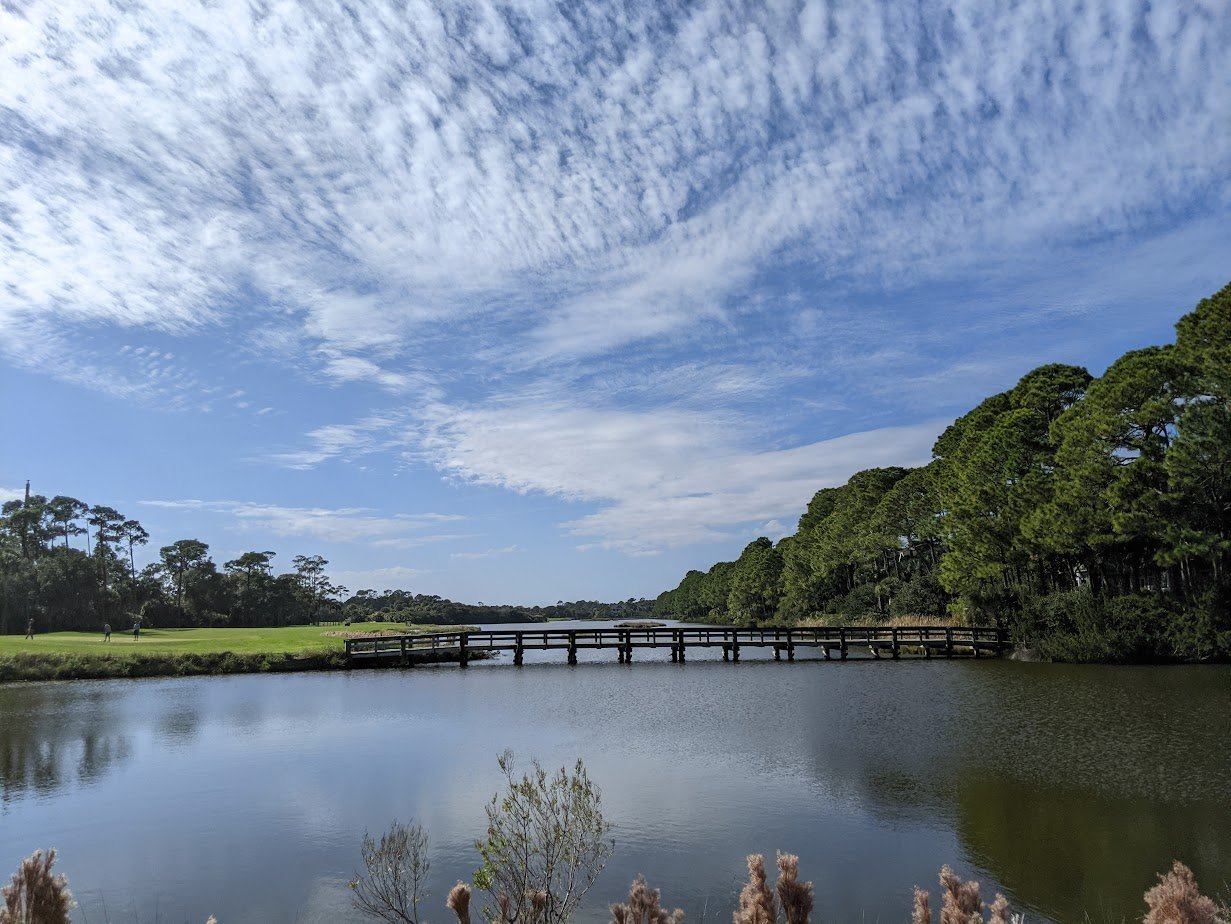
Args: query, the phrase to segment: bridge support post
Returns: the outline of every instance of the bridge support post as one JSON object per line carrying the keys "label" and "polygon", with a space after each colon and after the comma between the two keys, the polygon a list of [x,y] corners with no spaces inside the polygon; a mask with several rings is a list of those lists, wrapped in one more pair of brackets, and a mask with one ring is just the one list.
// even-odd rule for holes
{"label": "bridge support post", "polygon": [[570,631],[568,636],[569,644],[567,658],[567,663],[573,665],[577,665],[577,651],[576,636],[575,632]]}
{"label": "bridge support post", "polygon": [[945,654],[946,658],[953,658],[953,633],[951,627],[946,627],[945,632]]}
{"label": "bridge support post", "polygon": [[793,640],[793,635],[791,630],[788,630],[787,635],[787,647],[788,661],[794,661],[795,655],[795,648]]}
{"label": "bridge support post", "polygon": [[408,660],[406,643],[406,639],[404,637],[400,639],[400,663],[404,666],[408,664]]}
{"label": "bridge support post", "polygon": [[774,661],[781,661],[781,652],[782,650],[780,646],[776,645],[774,647]]}
{"label": "bridge support post", "polygon": [[733,642],[731,647],[732,657],[733,662],[739,663],[740,646],[739,646],[738,642]]}
{"label": "bridge support post", "polygon": [[839,629],[839,639],[840,645],[839,647],[841,660],[846,660],[848,655],[846,636],[846,631],[844,627]]}
{"label": "bridge support post", "polygon": [[723,661],[729,661],[730,657],[730,646],[725,644],[723,646]]}
{"label": "bridge support post", "polygon": [[686,659],[685,651],[686,647],[681,635],[681,639],[678,646],[678,663],[684,663]]}
{"label": "bridge support post", "polygon": [[671,656],[671,660],[673,663],[678,661],[678,646],[673,643],[670,650]]}
{"label": "bridge support post", "polygon": [[468,665],[468,640],[467,636],[464,632],[460,637],[459,667],[466,668]]}
{"label": "bridge support post", "polygon": [[625,663],[631,663],[633,655],[633,649],[631,641],[626,643],[625,650]]}
{"label": "bridge support post", "polygon": [[891,628],[891,641],[892,659],[897,660],[900,656],[899,633],[897,628]]}

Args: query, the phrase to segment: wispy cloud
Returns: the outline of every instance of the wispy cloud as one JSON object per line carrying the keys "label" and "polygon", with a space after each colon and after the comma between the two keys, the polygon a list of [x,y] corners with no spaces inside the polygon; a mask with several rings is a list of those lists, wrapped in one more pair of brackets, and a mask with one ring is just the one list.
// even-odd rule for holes
{"label": "wispy cloud", "polygon": [[414,584],[425,576],[433,573],[428,569],[418,569],[405,566],[391,566],[379,568],[348,570],[336,570],[331,573],[331,579],[347,587],[353,592],[367,588],[380,590],[389,589],[413,589]]}
{"label": "wispy cloud", "polygon": [[315,428],[306,434],[310,446],[303,449],[271,453],[262,459],[273,464],[293,469],[307,469],[334,459],[350,459],[373,451],[398,445],[397,441],[389,443],[389,430],[399,423],[399,417],[392,415],[369,415],[352,424],[331,424]]}
{"label": "wispy cloud", "polygon": [[493,558],[515,553],[521,549],[515,543],[507,546],[499,548],[493,548],[482,551],[464,552],[457,552],[449,554],[451,559],[470,560],[480,560]]}
{"label": "wispy cloud", "polygon": [[424,439],[425,451],[441,470],[461,480],[498,486],[523,493],[539,492],[575,501],[598,502],[598,511],[563,524],[574,535],[595,539],[600,546],[641,554],[702,541],[729,538],[733,528],[771,517],[795,518],[818,487],[840,483],[859,468],[887,464],[914,465],[926,463],[942,422],[883,429],[776,450],[758,449],[766,431],[751,421],[730,416],[673,410],[633,412],[562,405],[551,407],[538,405],[438,410],[438,421]]}
{"label": "wispy cloud", "polygon": [[58,325],[106,324],[178,334],[236,324],[236,305],[264,306],[271,323],[295,328],[294,342],[326,347],[317,359],[326,375],[399,389],[409,372],[373,357],[405,355],[425,327],[500,300],[528,349],[544,360],[594,354],[717,319],[756,271],[785,252],[829,268],[915,276],[1040,239],[1113,233],[1228,189],[1231,78],[1220,62],[1231,28],[1225,4],[1160,2],[1147,10],[1106,2],[1067,11],[959,2],[937,23],[922,8],[801,3],[736,9],[722,2],[628,11],[541,5],[529,20],[487,4],[367,4],[358,18],[343,4],[253,6],[233,0],[209,7],[133,4],[121,11],[70,3],[0,10],[6,52],[0,60],[0,213],[7,355],[22,362],[15,338],[35,318]]}
{"label": "wispy cloud", "polygon": [[413,535],[419,531],[464,519],[461,515],[435,513],[378,515],[368,508],[308,508],[225,500],[212,501],[185,499],[181,500],[147,500],[139,502],[146,506],[179,511],[197,511],[220,515],[231,521],[231,528],[241,531],[259,531],[282,537],[301,537],[340,542],[360,542],[388,546],[401,542],[428,542],[432,537]]}

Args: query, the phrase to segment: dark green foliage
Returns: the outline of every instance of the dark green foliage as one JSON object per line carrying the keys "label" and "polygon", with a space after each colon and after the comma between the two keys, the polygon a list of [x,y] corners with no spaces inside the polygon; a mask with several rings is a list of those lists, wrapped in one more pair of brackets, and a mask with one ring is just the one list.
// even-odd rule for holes
{"label": "dark green foliage", "polygon": [[737,561],[689,573],[677,588],[658,597],[655,614],[715,622],[763,622],[773,601],[778,622],[948,616],[1007,628],[1015,642],[1055,659],[1080,661],[1203,660],[1231,658],[1231,292],[1229,285],[1178,321],[1176,344],[1129,351],[1095,379],[1079,367],[1051,363],[1029,372],[1011,390],[989,397],[946,429],[935,443],[933,463],[915,470],[888,468],[857,472],[846,484],[817,491],[793,534],[774,546],[762,539],[748,546]]}
{"label": "dark green foliage", "polygon": [[901,584],[892,600],[891,614],[895,616],[913,616],[940,619],[947,614],[948,597],[933,573],[923,573]]}

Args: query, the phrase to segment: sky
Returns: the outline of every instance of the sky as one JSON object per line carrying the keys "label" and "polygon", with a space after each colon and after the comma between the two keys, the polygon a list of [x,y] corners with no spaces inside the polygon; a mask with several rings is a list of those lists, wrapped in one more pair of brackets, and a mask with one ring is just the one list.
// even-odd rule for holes
{"label": "sky", "polygon": [[812,493],[869,466],[926,464],[934,438],[956,417],[1045,361],[1081,364],[1096,374],[1125,350],[1172,340],[1175,319],[1231,279],[1231,7],[1224,0],[867,2],[441,2],[0,0],[0,493],[68,494],[140,520],[152,536],[144,559],[178,538],[202,538],[219,564],[248,550],[275,550],[280,571],[298,554],[324,554],[332,579],[350,588],[400,588],[470,602],[532,603],[656,596],[692,569],[735,558],[752,538],[790,534]]}

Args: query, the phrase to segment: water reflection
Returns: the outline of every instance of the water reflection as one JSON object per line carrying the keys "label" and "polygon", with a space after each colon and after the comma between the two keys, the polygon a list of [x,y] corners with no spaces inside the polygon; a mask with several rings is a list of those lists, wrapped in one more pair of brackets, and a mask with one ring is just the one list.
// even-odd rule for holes
{"label": "water reflection", "polygon": [[8,804],[31,793],[50,794],[63,787],[91,784],[130,758],[132,751],[132,737],[120,725],[118,712],[112,708],[104,689],[67,684],[29,684],[4,688],[0,695],[0,801]]}

